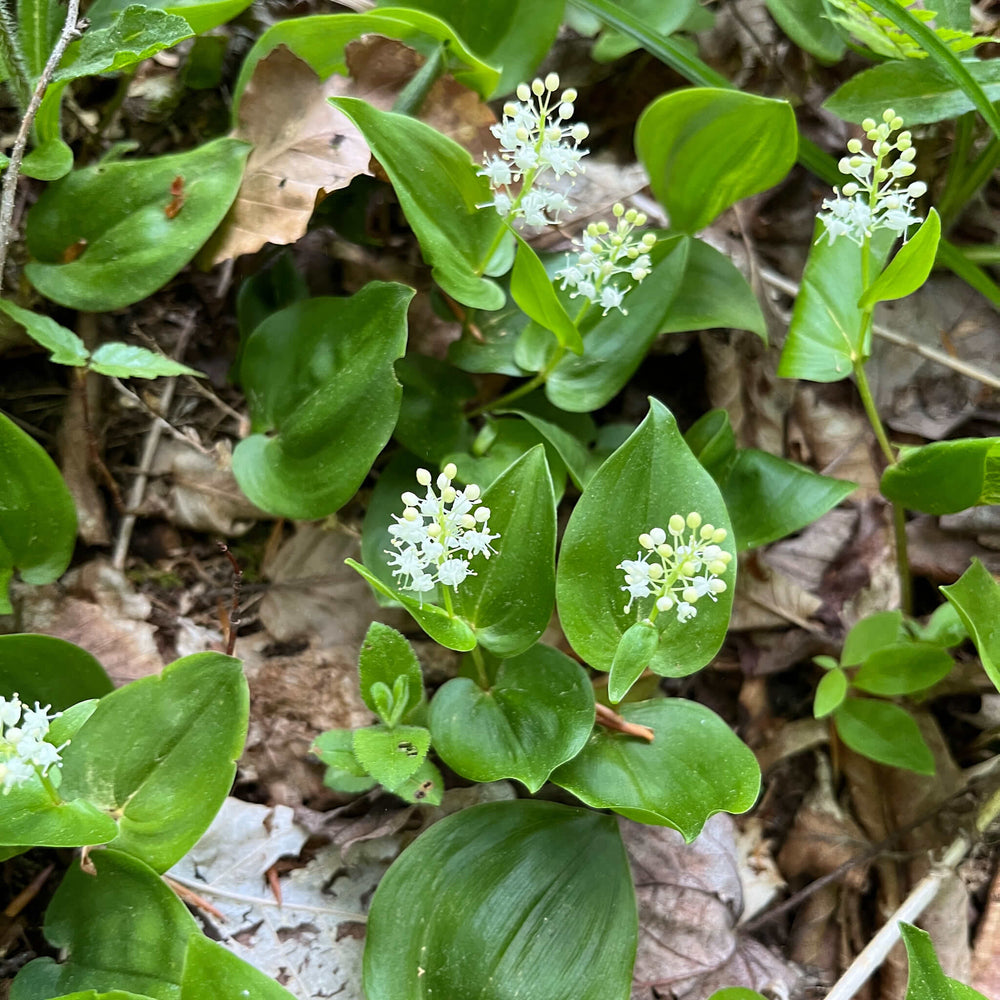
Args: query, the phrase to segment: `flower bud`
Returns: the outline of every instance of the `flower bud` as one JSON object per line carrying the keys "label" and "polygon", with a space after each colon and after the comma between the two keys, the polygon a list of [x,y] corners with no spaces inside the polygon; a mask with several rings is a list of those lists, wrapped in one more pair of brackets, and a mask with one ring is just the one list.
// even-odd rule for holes
{"label": "flower bud", "polygon": [[578,94],[576,88],[568,88],[561,94],[561,101],[567,103],[573,103],[577,100]]}
{"label": "flower bud", "polygon": [[438,538],[442,533],[442,526],[436,522],[432,522],[426,526],[425,530],[428,536],[432,538]]}
{"label": "flower bud", "polygon": [[668,522],[668,529],[672,535],[680,535],[683,533],[685,525],[684,518],[678,514],[672,514]]}
{"label": "flower bud", "polygon": [[516,94],[519,100],[526,103],[531,97],[531,90],[527,83],[522,83],[517,86]]}
{"label": "flower bud", "polygon": [[719,559],[708,563],[706,569],[707,567],[708,572],[715,576],[720,576],[724,574],[728,568],[726,563]]}
{"label": "flower bud", "polygon": [[714,544],[720,544],[724,541],[728,534],[725,528],[717,528],[713,534],[712,540]]}
{"label": "flower bud", "polygon": [[477,522],[483,523],[487,521],[491,515],[491,510],[487,507],[479,507],[475,513],[475,518]]}
{"label": "flower bud", "polygon": [[867,118],[863,120],[861,125],[862,129],[866,132],[873,130],[876,126],[875,120],[871,118]]}
{"label": "flower bud", "polygon": [[544,85],[546,90],[553,92],[559,89],[559,85],[560,83],[558,74],[554,72],[550,72],[544,79]]}
{"label": "flower bud", "polygon": [[704,540],[710,540],[714,534],[715,528],[711,523],[706,523],[701,526],[699,533],[700,538]]}
{"label": "flower bud", "polygon": [[664,612],[668,610],[672,607],[674,602],[670,596],[665,595],[665,596],[659,598],[656,602],[656,607],[660,612]]}
{"label": "flower bud", "polygon": [[682,597],[685,602],[689,604],[693,604],[697,602],[699,594],[693,587],[687,587],[682,592]]}
{"label": "flower bud", "polygon": [[588,137],[589,133],[589,129],[587,125],[583,123],[577,123],[572,129],[570,133],[575,142],[579,143]]}
{"label": "flower bud", "polygon": [[686,522],[688,527],[693,530],[697,529],[702,524],[702,518],[699,512],[692,512],[687,515]]}
{"label": "flower bud", "polygon": [[708,584],[710,592],[714,594],[720,594],[724,592],[729,588],[725,581],[718,579],[712,579]]}
{"label": "flower bud", "polygon": [[443,474],[450,480],[454,479],[457,475],[457,466],[453,463],[447,463],[443,470]]}
{"label": "flower bud", "polygon": [[558,112],[559,119],[566,120],[571,118],[574,112],[574,107],[572,103],[564,102],[559,105]]}
{"label": "flower bud", "polygon": [[418,510],[412,507],[406,507],[403,512],[403,519],[411,522],[416,520],[419,516]]}
{"label": "flower bud", "polygon": [[651,534],[647,533],[641,533],[638,539],[640,546],[651,551],[655,546]]}
{"label": "flower bud", "polygon": [[648,574],[651,580],[660,580],[664,575],[664,569],[662,565],[658,563],[654,563],[649,566]]}
{"label": "flower bud", "polygon": [[423,486],[429,486],[432,481],[431,473],[427,469],[421,468],[416,469],[416,478],[419,484]]}
{"label": "flower bud", "polygon": [[408,491],[401,494],[401,499],[407,507],[415,507],[419,502],[419,498],[412,491]]}
{"label": "flower bud", "polygon": [[543,81],[539,78],[535,78],[531,84],[531,91],[536,97],[540,97],[544,94],[546,89]]}
{"label": "flower bud", "polygon": [[848,151],[853,154],[861,153],[863,147],[859,139],[853,138],[848,141],[847,146]]}
{"label": "flower bud", "polygon": [[469,500],[473,502],[477,501],[481,495],[480,487],[475,483],[468,485],[464,491],[464,496]]}

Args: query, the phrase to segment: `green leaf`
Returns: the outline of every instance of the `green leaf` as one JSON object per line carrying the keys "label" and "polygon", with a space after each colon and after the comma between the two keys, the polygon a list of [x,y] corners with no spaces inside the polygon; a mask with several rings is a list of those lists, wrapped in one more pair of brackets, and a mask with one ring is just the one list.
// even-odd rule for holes
{"label": "green leaf", "polygon": [[0,614],[9,614],[12,610],[6,591],[13,571],[16,567],[25,581],[34,584],[51,583],[67,569],[73,552],[77,527],[75,507],[58,469],[40,445],[0,412],[0,519]]}
{"label": "green leaf", "polygon": [[450,24],[456,33],[487,63],[501,68],[501,74],[491,93],[499,95],[512,92],[519,82],[529,79],[551,48],[562,20],[565,0],[509,0],[503,3],[475,4],[456,4],[451,0],[389,0],[380,6],[415,8],[437,16]]}
{"label": "green leaf", "polygon": [[30,338],[51,352],[51,361],[58,364],[81,367],[87,364],[89,357],[89,352],[80,338],[74,333],[51,318],[20,307],[5,299],[0,298],[0,310],[23,327]]}
{"label": "green leaf", "polygon": [[371,282],[350,298],[314,298],[298,302],[268,317],[246,341],[241,371],[255,433],[238,444],[233,457],[233,470],[240,487],[253,502],[272,513],[290,518],[318,518],[335,512],[354,495],[391,434],[398,414],[402,390],[393,373],[393,362],[406,351],[406,309],[414,290],[395,283]]}
{"label": "green leaf", "polygon": [[183,17],[140,4],[132,4],[116,13],[107,27],[92,28],[84,33],[83,37],[68,50],[61,67],[53,76],[53,81],[68,80],[126,69],[194,35],[188,23]]}
{"label": "green leaf", "polygon": [[846,696],[848,687],[847,677],[841,669],[835,668],[824,673],[820,680],[814,697],[813,714],[817,719],[826,717],[842,704]]}
{"label": "green leaf", "polygon": [[441,773],[429,760],[425,759],[417,771],[394,790],[393,794],[412,804],[417,804],[429,806],[439,806],[443,800],[444,784]]}
{"label": "green leaf", "polygon": [[89,365],[90,369],[100,374],[122,378],[135,377],[149,379],[165,376],[189,375],[199,377],[204,377],[203,373],[175,361],[163,355],[141,347],[117,342],[102,344],[92,354]]}
{"label": "green leaf", "polygon": [[722,328],[748,329],[767,341],[767,325],[759,304],[748,282],[728,257],[700,239],[687,237],[688,252],[684,277],[660,325],[663,333]]}
{"label": "green leaf", "polygon": [[23,702],[49,704],[55,711],[61,711],[81,701],[101,697],[113,690],[113,685],[99,662],[87,651],[67,641],[52,636],[33,634],[10,634],[0,636],[0,694],[18,692]]}
{"label": "green leaf", "polygon": [[[42,73],[55,44],[66,17],[57,0],[22,0],[17,6],[17,36],[23,58],[30,76],[37,77]],[[9,73],[5,72],[4,76],[9,77]]]}
{"label": "green leaf", "polygon": [[69,994],[65,994],[55,1000],[148,1000],[150,999],[139,994],[118,990],[114,990],[106,992],[98,992],[94,990],[87,990]]}
{"label": "green leaf", "polygon": [[834,63],[842,58],[846,49],[846,42],[830,19],[827,4],[821,0],[765,0],[767,9],[783,32],[800,48],[810,53],[823,63]]}
{"label": "green leaf", "polygon": [[[194,34],[202,34],[236,17],[251,4],[253,0],[148,0],[144,6],[164,11],[171,15],[178,15],[185,20]],[[96,0],[87,11],[93,30],[105,28],[113,24],[117,15],[132,5],[133,0]]]}
{"label": "green leaf", "polygon": [[191,936],[200,934],[197,923],[180,900],[155,872],[139,860],[115,850],[101,850],[89,855],[97,875],[86,874],[77,863],[69,868],[46,913],[44,934],[53,947],[67,949],[69,955],[61,965],[48,958],[37,959],[22,969],[15,980],[9,1000],[43,1000],[76,990],[129,991],[160,1000],[180,1000],[186,943]]}
{"label": "green leaf", "polygon": [[933,774],[935,770],[934,758],[912,716],[897,705],[887,702],[848,697],[833,715],[839,738],[854,751],[877,762],[927,775]]}
{"label": "green leaf", "polygon": [[957,582],[949,586],[942,586],[940,590],[958,613],[976,647],[986,673],[996,688],[1000,691],[1000,585],[978,559],[973,559],[972,564]]}
{"label": "green leaf", "polygon": [[594,722],[594,691],[586,672],[571,658],[551,647],[536,644],[524,654],[502,661],[490,686],[485,689],[467,677],[454,678],[441,687],[432,700],[430,714],[431,733],[435,749],[448,766],[469,780],[484,782],[508,778],[519,780],[533,793],[538,791],[554,769],[573,757],[586,743]]}
{"label": "green leaf", "polygon": [[505,295],[496,283],[481,276],[491,246],[504,224],[493,208],[479,209],[492,199],[487,178],[479,176],[469,153],[455,142],[422,122],[406,116],[377,110],[360,99],[344,97],[330,101],[356,125],[391,180],[407,220],[420,243],[425,261],[431,266],[433,277],[443,290],[464,305],[490,310],[503,307]]}
{"label": "green leaf", "polygon": [[196,933],[188,938],[181,988],[181,1000],[220,1000],[225,997],[258,1000],[295,1000],[294,996],[275,981],[218,943]]}
{"label": "green leaf", "polygon": [[863,691],[888,697],[913,693],[931,687],[949,674],[954,664],[951,657],[943,647],[927,643],[909,643],[895,644],[873,652],[865,661],[852,680],[853,686]]}
{"label": "green leaf", "polygon": [[349,729],[333,729],[325,732],[316,737],[311,751],[328,767],[324,777],[324,784],[336,791],[348,794],[360,794],[374,787],[378,782],[372,778],[358,761],[353,751],[353,741],[354,731]]}
{"label": "green leaf", "polygon": [[717,714],[697,703],[674,698],[622,705],[619,712],[626,721],[651,728],[655,734],[653,742],[598,727],[581,753],[554,773],[551,779],[594,808],[608,808],[638,822],[674,827],[691,843],[709,817],[718,812],[743,813],[753,806],[760,788],[760,772],[754,755]]}
{"label": "green leaf", "polygon": [[941,233],[940,217],[935,209],[931,208],[925,220],[910,240],[902,246],[886,268],[864,292],[858,303],[859,308],[868,309],[880,302],[903,298],[918,290],[926,281],[933,265]]}
{"label": "green leaf", "polygon": [[575,1000],[628,1000],[637,929],[634,894],[624,849],[614,819],[550,802],[522,800],[478,805],[438,821],[405,850],[382,879],[372,901],[364,958],[364,992],[368,1000],[417,1000],[428,997],[458,998],[571,997]]}
{"label": "green leaf", "polygon": [[1000,437],[941,441],[918,447],[904,449],[899,461],[885,470],[879,486],[885,497],[910,509],[931,514],[955,513],[976,506],[1000,503]]}
{"label": "green leaf", "polygon": [[473,630],[479,643],[497,656],[513,656],[523,652],[535,643],[549,623],[554,603],[556,508],[552,484],[543,448],[539,444],[515,462],[482,493],[482,504],[491,510],[489,529],[501,537],[493,543],[497,552],[488,559],[478,557],[474,560],[475,574],[464,581],[456,598],[456,609]]}
{"label": "green leaf", "polygon": [[27,848],[35,846],[71,847],[109,843],[117,834],[117,826],[113,818],[90,802],[80,799],[55,803],[40,781],[34,778],[16,785],[4,794],[3,809],[0,813],[0,845]]}
{"label": "green leaf", "polygon": [[[589,463],[589,454],[585,445],[579,438],[559,424],[521,408],[492,411],[498,415],[509,413],[519,416],[534,428],[555,449],[576,486],[582,490],[590,474]],[[520,400],[521,405],[526,405],[524,400]],[[548,400],[542,397],[547,406]]]}
{"label": "green leaf", "polygon": [[902,636],[902,611],[894,610],[872,614],[858,621],[851,629],[845,638],[840,660],[842,667],[858,666],[876,651],[898,642]]}
{"label": "green leaf", "polygon": [[465,374],[444,361],[411,352],[397,362],[395,368],[396,374],[403,387],[401,407],[393,435],[398,442],[428,463],[443,464],[444,455],[469,447],[473,436],[472,428],[465,415],[463,404],[476,395],[476,386]]}
{"label": "green leaf", "polygon": [[83,798],[118,814],[119,832],[113,846],[136,856],[160,872],[170,867],[196,842],[216,814],[230,788],[246,734],[248,714],[248,692],[240,661],[219,653],[208,652],[184,657],[167,666],[161,675],[141,678],[105,696],[63,753],[61,794]]}
{"label": "green leaf", "polygon": [[397,788],[419,768],[429,749],[431,734],[426,728],[417,726],[398,726],[391,729],[381,725],[354,730],[353,749],[355,757],[366,771],[390,792]]}
{"label": "green leaf", "polygon": [[[585,663],[598,670],[610,670],[620,639],[634,622],[650,615],[652,598],[637,602],[630,613],[625,613],[624,576],[618,565],[624,560],[633,558],[639,547],[638,536],[654,527],[666,528],[671,515],[698,511],[705,522],[731,531],[728,515],[718,488],[687,447],[670,412],[659,402],[650,398],[650,413],[636,431],[595,473],[574,510],[564,534],[557,575],[557,602],[560,619],[568,640]],[[669,611],[656,620],[662,637],[648,667],[663,676],[685,676],[705,666],[721,646],[729,620],[735,576],[735,559],[724,577],[728,588],[714,604],[705,598],[698,606],[698,617],[681,624]]]}
{"label": "green leaf", "polygon": [[[823,222],[817,220],[813,240],[777,372],[780,377],[808,379],[819,382],[837,381],[850,376],[854,360],[867,360],[871,346],[862,339],[861,313],[856,304],[864,290],[861,273],[862,249],[845,237],[830,242]],[[895,237],[887,230],[877,230],[871,241],[871,264],[873,272],[881,270]]]}
{"label": "green leaf", "polygon": [[958,645],[971,637],[959,613],[951,603],[945,602],[933,611],[925,626],[913,621],[909,625],[916,637],[925,642],[933,643],[948,648]]}
{"label": "green leaf", "polygon": [[729,89],[695,88],[675,91],[659,97],[642,112],[635,131],[636,153],[648,172],[653,193],[668,212],[672,228],[689,234],[701,230],[735,202],[780,183],[795,162],[798,133],[790,104]]}
{"label": "green leaf", "polygon": [[590,412],[605,405],[623,388],[639,366],[656,336],[661,331],[672,302],[684,280],[690,241],[683,237],[669,237],[659,240],[650,253],[651,263],[650,273],[641,284],[631,290],[626,299],[627,317],[614,310],[590,324],[583,323],[584,352],[582,356],[568,354],[555,366],[546,383],[546,395],[555,406],[573,412]]}
{"label": "green leaf", "polygon": [[909,966],[906,1000],[988,1000],[985,996],[972,988],[946,976],[942,970],[934,949],[931,937],[928,933],[910,924],[900,921],[899,930],[907,951]]}
{"label": "green leaf", "polygon": [[419,662],[412,648],[403,635],[394,629],[379,622],[372,622],[362,645],[359,657],[359,669],[361,693],[365,703],[372,711],[376,711],[370,692],[371,686],[380,682],[392,689],[398,678],[404,678],[407,683],[408,695],[400,717],[415,709],[423,700],[423,678]]}
{"label": "green leaf", "polygon": [[72,170],[74,159],[72,149],[60,138],[54,137],[40,142],[22,161],[21,172],[25,175],[39,180],[54,181],[66,175]]}
{"label": "green leaf", "polygon": [[441,608],[429,603],[423,603],[388,586],[363,566],[351,558],[344,561],[361,575],[374,589],[405,608],[430,637],[440,644],[456,651],[465,652],[474,648],[477,644],[475,635],[466,623],[459,618],[450,616]]}
{"label": "green leaf", "polygon": [[[232,138],[220,138],[186,152],[144,160],[107,162],[77,170],[47,188],[29,212],[26,227],[27,245],[34,259],[25,266],[25,274],[38,291],[62,305],[86,311],[106,311],[129,305],[154,293],[187,264],[223,218],[238,191],[250,145]],[[172,219],[163,210],[171,204],[171,185],[176,177],[184,178],[185,203]],[[83,252],[71,262],[62,263],[64,252],[85,240]]]}
{"label": "green leaf", "polygon": [[622,700],[647,667],[659,643],[659,632],[655,626],[647,621],[638,621],[628,628],[619,642],[609,671],[608,686],[608,698],[614,705]]}
{"label": "green leaf", "polygon": [[707,1000],[767,1000],[764,996],[753,990],[739,987],[730,987],[717,991],[710,996]]}
{"label": "green leaf", "polygon": [[535,252],[518,234],[514,233],[518,248],[511,276],[510,295],[525,314],[541,326],[552,332],[560,345],[579,355],[583,353],[583,343],[579,331],[560,300],[544,266]]}

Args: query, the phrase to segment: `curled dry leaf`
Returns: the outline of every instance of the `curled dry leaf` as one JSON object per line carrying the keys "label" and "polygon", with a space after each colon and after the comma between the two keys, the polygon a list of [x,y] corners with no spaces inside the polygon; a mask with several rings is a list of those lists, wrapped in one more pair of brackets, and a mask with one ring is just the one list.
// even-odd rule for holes
{"label": "curled dry leaf", "polygon": [[[369,150],[358,129],[328,102],[329,97],[348,96],[360,98],[382,110],[390,110],[404,87],[424,60],[421,55],[398,41],[370,35],[348,45],[346,59],[351,77],[334,75],[322,81],[307,64],[281,45],[259,62],[243,94],[235,136],[254,144],[236,201],[204,253],[211,264],[261,249],[266,243],[291,244],[304,235],[315,206],[332,191],[344,188],[359,174],[371,173]],[[497,143],[488,130],[496,118],[476,94],[445,76],[433,85],[421,109],[420,118],[466,147],[477,160]]]}

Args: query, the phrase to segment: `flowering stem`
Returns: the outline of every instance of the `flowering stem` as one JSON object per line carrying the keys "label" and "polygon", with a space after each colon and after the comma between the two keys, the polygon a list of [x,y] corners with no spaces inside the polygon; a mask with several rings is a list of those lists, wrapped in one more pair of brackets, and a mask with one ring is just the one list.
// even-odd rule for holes
{"label": "flowering stem", "polygon": [[491,688],[491,683],[480,647],[476,644],[471,651],[472,658],[476,666],[480,681],[480,686],[485,690]]}
{"label": "flowering stem", "polygon": [[36,767],[36,772],[41,781],[53,804],[57,806],[62,804],[63,801],[59,795],[52,781]]}

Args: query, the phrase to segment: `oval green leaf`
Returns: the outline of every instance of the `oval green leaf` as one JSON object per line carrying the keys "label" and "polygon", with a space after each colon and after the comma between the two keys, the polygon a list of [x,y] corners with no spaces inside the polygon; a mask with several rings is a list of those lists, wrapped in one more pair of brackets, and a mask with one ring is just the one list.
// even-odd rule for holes
{"label": "oval green leaf", "polygon": [[949,674],[955,662],[943,647],[929,643],[903,642],[874,651],[865,661],[852,680],[853,686],[863,691],[888,697],[908,694],[927,689],[937,683]]}
{"label": "oval green leaf", "polygon": [[425,758],[430,745],[430,734],[426,728],[415,726],[398,726],[393,729],[380,725],[355,730],[353,737],[353,751],[357,760],[367,772],[389,791],[393,791],[415,773]]}
{"label": "oval green leaf", "polygon": [[877,762],[929,775],[935,772],[934,756],[925,742],[913,717],[902,708],[889,702],[848,697],[833,715],[838,735],[843,742],[854,751]]}
{"label": "oval green leaf", "polygon": [[697,703],[678,699],[659,699],[622,706],[619,713],[629,722],[654,729],[653,742],[598,727],[587,745],[575,758],[557,770],[550,779],[594,808],[608,808],[640,823],[673,826],[690,842],[698,835],[708,818],[718,812],[743,813],[753,806],[760,789],[760,771],[753,753],[714,712]]}
{"label": "oval green leaf", "polygon": [[371,905],[364,959],[364,989],[367,1000],[429,1000],[433,998],[488,997],[493,1000],[628,1000],[636,944],[637,924],[634,895],[624,848],[613,818],[549,802],[527,800],[482,804],[447,817],[422,834],[393,864],[378,887]]}
{"label": "oval green leaf", "polygon": [[795,162],[798,136],[794,115],[789,103],[728,89],[696,88],[675,91],[658,98],[643,111],[635,130],[636,153],[649,174],[653,194],[667,210],[672,228],[690,234],[702,229],[735,202],[780,183]]}
{"label": "oval green leaf", "polygon": [[101,665],[89,652],[67,641],[55,637],[36,634],[11,634],[0,636],[0,694],[20,693],[22,702],[48,704],[59,712],[81,701],[101,697],[113,690],[113,685]]}
{"label": "oval green leaf", "polygon": [[927,217],[909,241],[903,245],[885,269],[863,293],[858,303],[860,309],[869,309],[879,302],[895,300],[908,296],[919,289],[925,283],[934,263],[941,234],[940,217],[935,209],[931,207]]}
{"label": "oval green leaf", "polygon": [[[724,547],[731,548],[731,527],[726,507],[716,485],[685,444],[669,411],[659,402],[651,398],[649,415],[632,435],[594,474],[571,516],[562,543],[556,583],[559,617],[569,642],[584,661],[596,669],[609,671],[621,638],[635,622],[650,615],[652,598],[636,602],[630,614],[625,612],[624,573],[616,567],[624,560],[636,557],[639,535],[656,527],[666,528],[671,514],[698,511],[705,521],[730,531]],[[707,598],[698,604],[698,616],[681,624],[669,611],[657,619],[661,639],[648,667],[663,676],[685,676],[705,666],[721,646],[729,621],[735,577],[735,558],[724,576],[728,588],[713,605]]]}
{"label": "oval green leaf", "polygon": [[501,662],[492,684],[485,690],[468,677],[453,678],[438,690],[431,703],[430,724],[434,748],[449,767],[470,780],[483,782],[512,778],[522,782],[532,792],[537,792],[555,768],[572,758],[586,743],[594,722],[594,698],[592,686],[584,670],[573,659],[548,646],[537,645],[523,654]]}
{"label": "oval green leaf", "polygon": [[941,586],[941,591],[958,613],[976,647],[985,671],[996,688],[1000,691],[1000,586],[992,575],[978,559],[973,559],[972,564],[957,582],[949,586]]}
{"label": "oval green leaf", "polygon": [[[250,144],[231,138],[220,138],[187,152],[144,160],[105,162],[73,172],[47,188],[29,212],[26,225],[27,246],[35,260],[26,265],[25,274],[38,291],[64,306],[89,311],[106,311],[130,305],[155,292],[187,264],[224,217],[238,190]],[[183,177],[185,203],[172,219],[163,211],[171,204],[171,187],[176,177]],[[72,262],[62,263],[64,253],[86,241],[83,251]]]}
{"label": "oval green leaf", "polygon": [[406,680],[407,700],[400,713],[400,719],[415,708],[424,700],[423,678],[419,662],[410,644],[400,632],[380,622],[372,622],[364,639],[359,656],[359,673],[362,698],[370,710],[377,712],[371,693],[372,685],[380,682],[392,690],[400,676]]}
{"label": "oval green leaf", "polygon": [[904,637],[902,612],[897,610],[874,613],[858,621],[850,630],[845,638],[840,660],[842,666],[847,667],[860,665],[877,650],[895,643]]}
{"label": "oval green leaf", "polygon": [[39,780],[33,779],[16,785],[4,794],[0,816],[0,844],[24,848],[36,846],[71,847],[109,843],[117,835],[118,829],[114,819],[104,811],[82,799],[55,803]]}
{"label": "oval green leaf", "polygon": [[647,621],[638,621],[628,628],[619,642],[609,671],[608,684],[608,698],[614,705],[621,701],[641,675],[648,665],[659,643],[659,632],[655,626]]}
{"label": "oval green leaf", "polygon": [[193,934],[188,939],[181,988],[181,1000],[221,1000],[225,998],[244,998],[248,1000],[295,1000],[294,996],[277,982],[218,943],[200,934]]}
{"label": "oval green leaf", "polygon": [[848,682],[845,673],[838,667],[825,672],[818,683],[814,699],[813,710],[814,717],[818,719],[826,717],[842,704],[847,694]]}
{"label": "oval green leaf", "polygon": [[559,344],[577,354],[583,353],[583,344],[579,331],[558,297],[544,265],[534,251],[518,234],[514,233],[518,248],[511,276],[510,295],[525,314],[540,325],[554,334]]}

